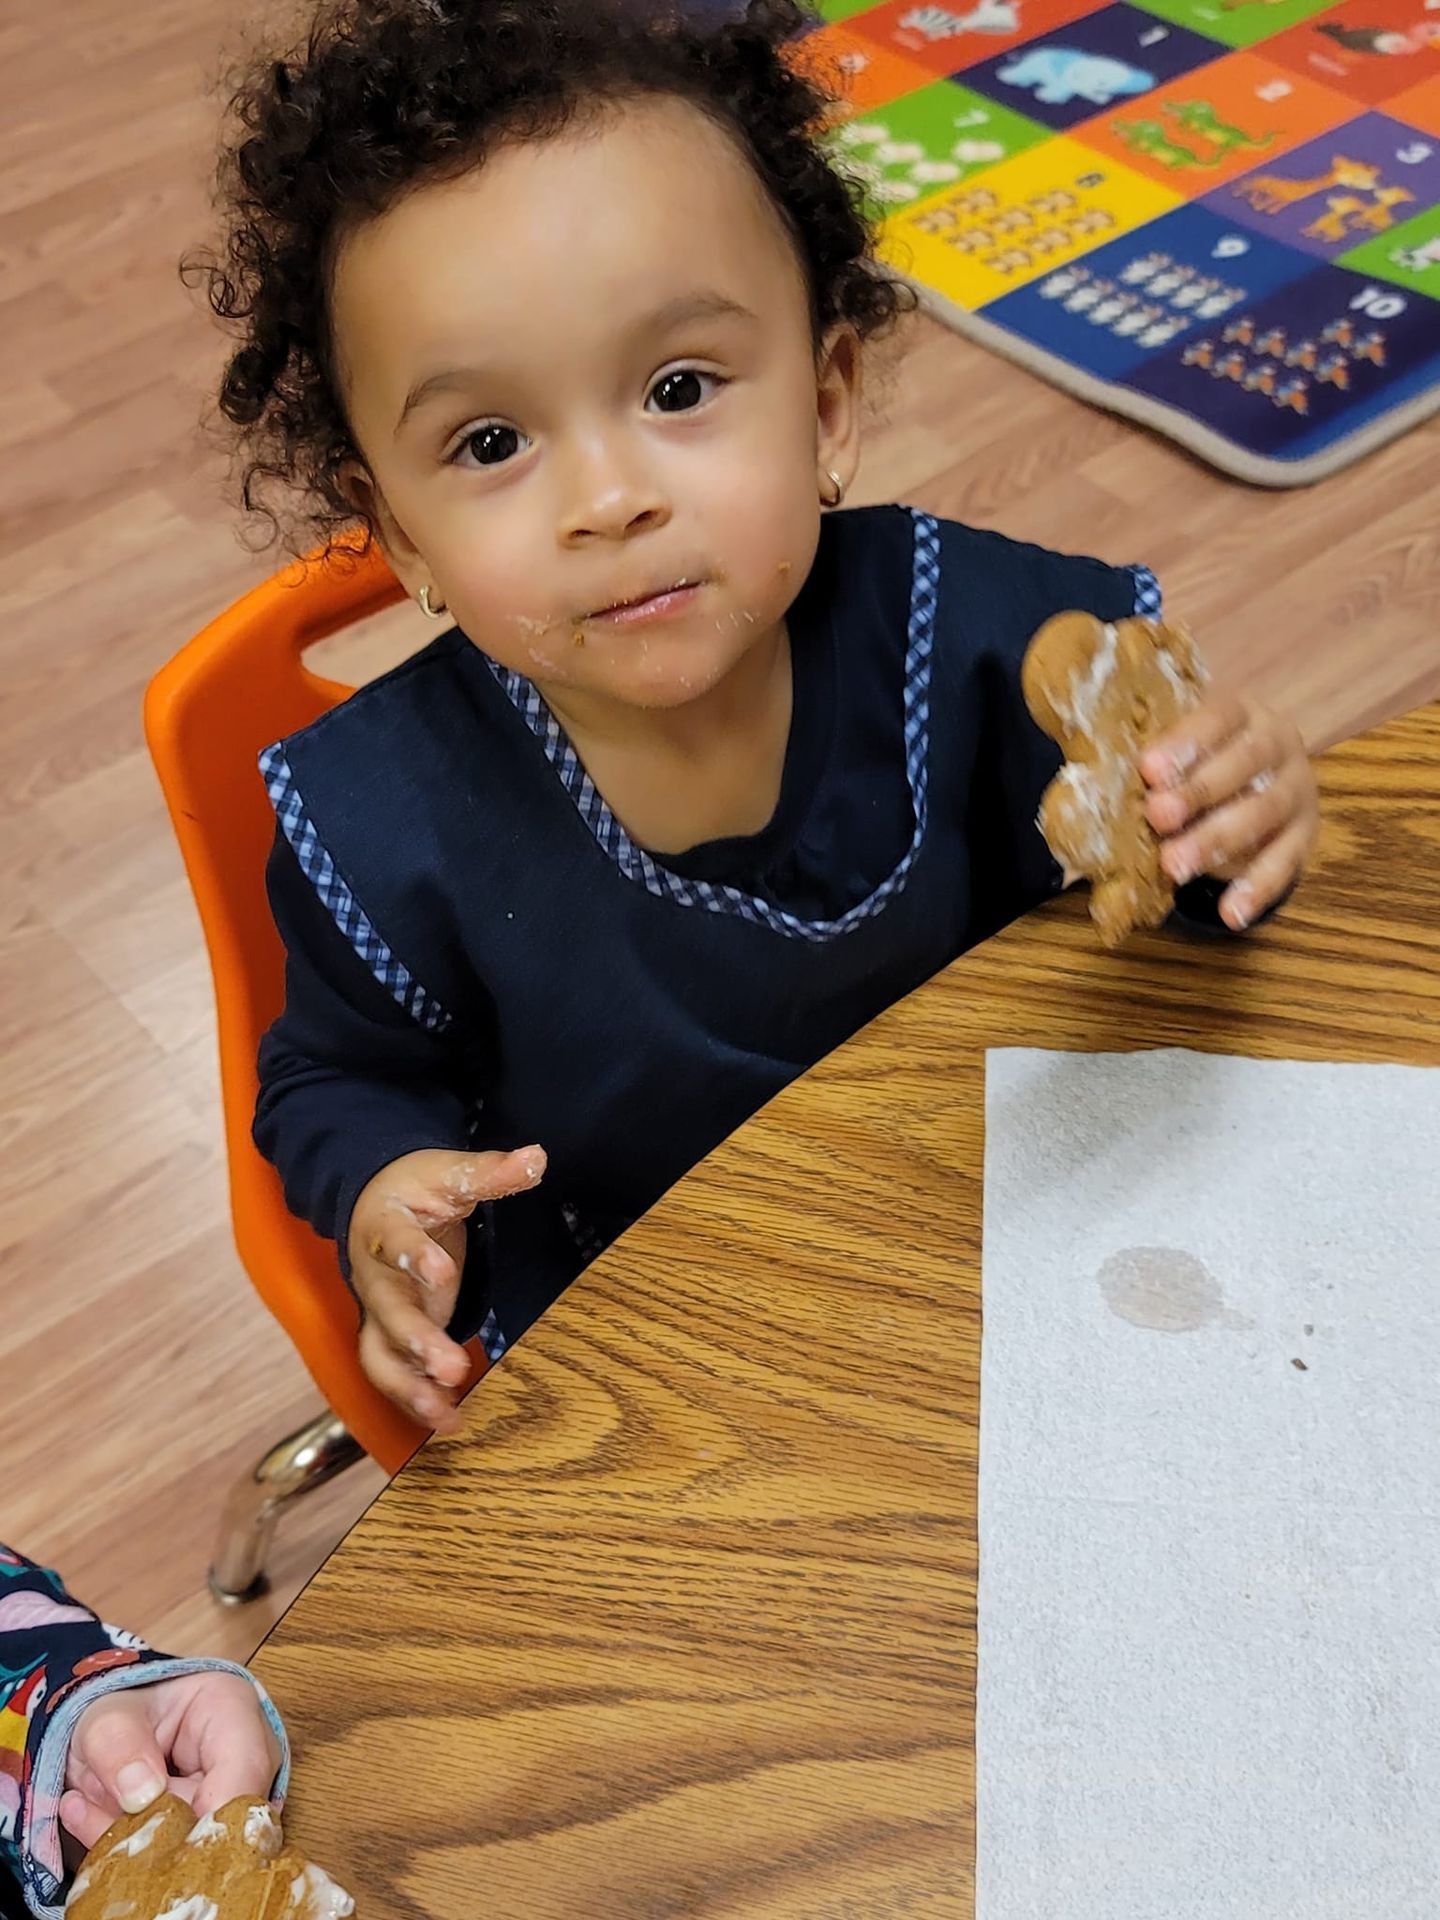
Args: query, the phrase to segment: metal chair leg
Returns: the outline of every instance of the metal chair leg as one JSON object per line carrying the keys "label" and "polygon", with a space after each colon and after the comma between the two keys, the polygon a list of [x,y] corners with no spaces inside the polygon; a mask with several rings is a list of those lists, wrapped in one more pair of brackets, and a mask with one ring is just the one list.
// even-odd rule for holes
{"label": "metal chair leg", "polygon": [[216,1600],[229,1607],[253,1601],[269,1588],[265,1565],[277,1520],[287,1507],[365,1457],[364,1451],[333,1413],[326,1411],[273,1448],[233,1488],[226,1503],[216,1555],[209,1574],[209,1589]]}

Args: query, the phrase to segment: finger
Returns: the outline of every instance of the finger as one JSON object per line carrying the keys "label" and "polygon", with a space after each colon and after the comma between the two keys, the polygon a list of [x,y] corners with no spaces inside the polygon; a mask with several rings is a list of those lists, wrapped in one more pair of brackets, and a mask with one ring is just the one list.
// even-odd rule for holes
{"label": "finger", "polygon": [[240,1673],[204,1671],[157,1683],[155,1693],[166,1698],[159,1725],[174,1727],[168,1743],[172,1790],[196,1805],[203,1798],[207,1782],[219,1774],[223,1785],[230,1785],[229,1797],[266,1797],[281,1758],[279,1743],[271,1728],[257,1687]]}
{"label": "finger", "polygon": [[405,1414],[425,1426],[444,1430],[454,1412],[454,1393],[431,1381],[411,1358],[398,1352],[372,1323],[366,1323],[361,1332],[359,1349],[362,1366],[370,1381]]}
{"label": "finger", "polygon": [[258,1736],[242,1751],[228,1752],[199,1780],[193,1804],[197,1817],[202,1818],[234,1799],[244,1797],[259,1801],[268,1799],[279,1763],[272,1763],[266,1751],[263,1739]]}
{"label": "finger", "polygon": [[460,1385],[468,1376],[469,1366],[463,1348],[443,1330],[417,1295],[414,1284],[381,1269],[374,1275],[367,1275],[356,1284],[366,1315],[366,1324],[375,1328],[399,1355],[442,1388]]}
{"label": "finger", "polygon": [[416,1217],[426,1227],[440,1226],[468,1216],[479,1205],[532,1189],[543,1179],[548,1161],[543,1149],[535,1144],[509,1152],[488,1152],[456,1157],[417,1203],[412,1203]]}
{"label": "finger", "polygon": [[66,1772],[66,1787],[79,1792],[94,1805],[108,1811],[112,1818],[118,1815],[121,1809],[91,1769],[76,1762],[72,1744],[72,1749]]}
{"label": "finger", "polygon": [[361,1331],[359,1351],[363,1369],[373,1384],[399,1408],[418,1423],[444,1434],[458,1429],[457,1390],[439,1385],[427,1377],[415,1362],[398,1352],[374,1324],[367,1321]]}
{"label": "finger", "polygon": [[1225,922],[1236,931],[1243,931],[1284,897],[1300,878],[1312,847],[1313,831],[1309,821],[1300,821],[1273,840],[1222,897],[1220,911]]}
{"label": "finger", "polygon": [[1228,740],[1175,786],[1147,797],[1147,812],[1151,825],[1162,834],[1175,833],[1209,810],[1240,795],[1252,783],[1266,784],[1286,765],[1303,757],[1297,734],[1292,738],[1283,724],[1269,715],[1257,715],[1253,723]]}
{"label": "finger", "polygon": [[279,1749],[252,1684],[236,1676],[220,1675],[207,1677],[226,1684],[215,1689],[214,1704],[207,1702],[204,1709],[207,1715],[202,1744],[204,1763],[193,1804],[200,1819],[234,1799],[245,1797],[259,1801],[268,1799],[280,1762]]}
{"label": "finger", "polygon": [[[458,1298],[465,1228],[462,1222],[440,1232],[457,1235],[454,1252],[436,1245],[419,1228],[405,1224],[383,1230],[372,1243],[379,1255],[362,1253],[352,1265],[352,1281],[368,1318],[376,1322],[397,1351],[414,1359],[441,1386],[462,1380],[467,1372],[461,1349],[445,1334]],[[450,1277],[446,1283],[419,1280],[418,1268],[423,1260],[441,1264]]]}
{"label": "finger", "polygon": [[126,1813],[137,1813],[154,1802],[165,1791],[169,1769],[153,1728],[146,1688],[140,1687],[109,1695],[82,1714],[71,1743],[69,1768],[88,1771],[105,1796]]}
{"label": "finger", "polygon": [[1202,873],[1225,879],[1237,878],[1256,853],[1298,817],[1301,811],[1299,781],[1294,776],[1252,784],[1240,797],[1203,815],[1189,831],[1165,843],[1161,851],[1162,866],[1177,885],[1184,885]]}
{"label": "finger", "polygon": [[544,1176],[548,1159],[541,1147],[534,1145],[507,1153],[492,1152],[455,1157],[443,1173],[422,1188],[399,1191],[387,1197],[367,1248],[371,1258],[435,1287],[458,1286],[460,1262],[437,1243],[446,1230],[464,1222],[478,1205],[535,1187]]}
{"label": "finger", "polygon": [[369,1230],[360,1260],[354,1263],[357,1271],[366,1257],[380,1269],[402,1277],[407,1283],[450,1295],[451,1305],[460,1283],[460,1263],[432,1237],[415,1210],[398,1202],[388,1205],[379,1215],[376,1224]]}
{"label": "finger", "polygon": [[467,1252],[469,1228],[468,1222],[460,1221],[433,1230],[432,1237],[453,1260],[458,1271],[463,1270]]}
{"label": "finger", "polygon": [[59,1804],[59,1816],[63,1827],[87,1851],[97,1843],[116,1817],[116,1810],[104,1810],[90,1801],[78,1789],[69,1789],[62,1794]]}
{"label": "finger", "polygon": [[1140,759],[1140,772],[1149,785],[1162,790],[1176,786],[1207,757],[1213,754],[1247,725],[1250,708],[1241,696],[1221,689],[1150,743]]}

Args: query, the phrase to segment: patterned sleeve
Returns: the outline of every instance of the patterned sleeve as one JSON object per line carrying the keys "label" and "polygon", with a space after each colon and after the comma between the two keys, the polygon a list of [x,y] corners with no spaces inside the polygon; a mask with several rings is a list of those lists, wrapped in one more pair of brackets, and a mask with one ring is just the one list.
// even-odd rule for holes
{"label": "patterned sleeve", "polygon": [[[18,1885],[32,1913],[45,1919],[59,1915],[64,1874],[58,1813],[71,1735],[82,1712],[105,1694],[201,1671],[246,1672],[222,1660],[176,1660],[153,1651],[134,1635],[107,1625],[68,1595],[58,1576],[0,1544],[0,1892],[7,1877]],[[281,1798],[288,1780],[288,1746],[280,1717],[255,1683],[284,1755],[274,1791]]]}

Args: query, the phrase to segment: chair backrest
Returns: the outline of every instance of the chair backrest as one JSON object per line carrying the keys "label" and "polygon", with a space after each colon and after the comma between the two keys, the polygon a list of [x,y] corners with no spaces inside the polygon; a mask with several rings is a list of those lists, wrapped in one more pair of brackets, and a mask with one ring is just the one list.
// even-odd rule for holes
{"label": "chair backrest", "polygon": [[250,1132],[257,1092],[256,1055],[261,1036],[283,1005],[284,955],[266,900],[264,872],[274,833],[274,816],[255,761],[265,745],[306,725],[346,697],[351,689],[315,675],[304,663],[303,651],[328,635],[399,600],[404,592],[379,555],[346,554],[298,563],[255,588],[189,642],[152,680],[145,699],[146,734],[201,918],[214,980],[233,1225],[239,1255],[260,1296],[289,1335],[326,1400],[363,1447],[393,1474],[425,1436],[367,1382],[357,1358],[357,1309],[338,1272],[335,1248],[288,1212],[277,1175],[254,1147]]}

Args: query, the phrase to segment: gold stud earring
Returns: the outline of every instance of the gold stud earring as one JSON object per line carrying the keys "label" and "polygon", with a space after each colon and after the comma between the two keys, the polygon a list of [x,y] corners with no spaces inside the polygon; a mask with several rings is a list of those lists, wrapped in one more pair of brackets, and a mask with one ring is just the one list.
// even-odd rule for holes
{"label": "gold stud earring", "polygon": [[833,497],[828,499],[822,498],[822,504],[827,508],[837,508],[842,504],[846,493],[846,484],[833,469],[826,469],[826,476],[830,483],[833,490]]}
{"label": "gold stud earring", "polygon": [[426,617],[435,620],[443,618],[448,611],[448,607],[443,602],[436,606],[431,599],[431,590],[428,584],[420,589],[418,597],[419,604]]}

